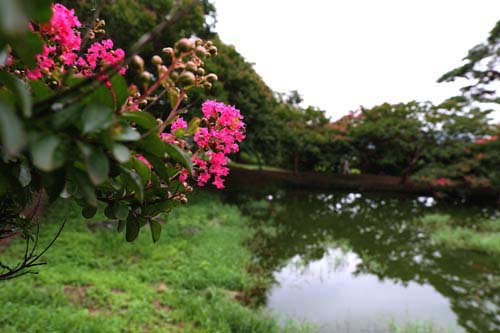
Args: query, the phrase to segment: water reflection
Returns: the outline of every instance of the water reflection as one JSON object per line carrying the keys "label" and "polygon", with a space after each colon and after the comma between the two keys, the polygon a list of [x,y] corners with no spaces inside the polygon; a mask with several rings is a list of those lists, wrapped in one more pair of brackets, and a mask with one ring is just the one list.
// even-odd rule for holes
{"label": "water reflection", "polygon": [[240,190],[236,193],[228,193],[230,198],[237,201],[246,212],[265,228],[273,227],[272,232],[257,233],[255,241],[258,263],[278,281],[268,292],[268,306],[278,311],[325,323],[337,319],[347,322],[351,332],[368,332],[365,326],[385,315],[403,318],[408,315],[421,319],[428,319],[443,323],[457,324],[470,333],[487,333],[500,332],[500,260],[478,252],[445,250],[434,246],[414,221],[425,213],[445,213],[458,218],[464,223],[473,223],[479,219],[497,214],[494,209],[486,207],[467,207],[449,204],[438,204],[433,198],[421,197],[396,198],[390,195],[362,195],[358,193],[317,193],[293,190],[276,189],[272,191],[249,192]]}

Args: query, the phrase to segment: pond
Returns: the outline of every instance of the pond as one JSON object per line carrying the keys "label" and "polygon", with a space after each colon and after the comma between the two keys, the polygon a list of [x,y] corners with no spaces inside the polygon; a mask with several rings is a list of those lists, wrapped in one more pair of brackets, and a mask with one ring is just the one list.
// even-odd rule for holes
{"label": "pond", "polygon": [[498,216],[498,211],[492,206],[467,206],[463,204],[438,203],[433,197],[417,197],[394,194],[368,194],[341,192],[315,192],[280,187],[266,189],[262,187],[249,189],[238,185],[237,191],[226,192],[228,200],[239,205],[258,229],[254,237],[255,261],[268,275],[272,282],[263,295],[265,306],[284,320],[291,319],[313,323],[319,332],[384,333],[389,331],[400,332],[457,332],[480,333],[500,332],[500,260],[480,252],[449,250],[436,246],[419,223],[419,217],[431,213],[447,214],[470,224],[485,218]]}

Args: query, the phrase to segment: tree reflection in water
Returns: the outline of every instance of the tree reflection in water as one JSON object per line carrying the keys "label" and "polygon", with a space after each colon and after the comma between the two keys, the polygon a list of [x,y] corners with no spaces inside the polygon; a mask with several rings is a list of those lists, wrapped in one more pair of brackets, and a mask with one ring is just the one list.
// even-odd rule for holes
{"label": "tree reflection in water", "polygon": [[354,274],[374,274],[381,280],[387,279],[405,285],[412,281],[421,284],[430,284],[442,295],[448,299],[460,325],[470,333],[491,333],[500,331],[500,259],[479,252],[450,250],[435,246],[418,223],[418,217],[430,213],[441,213],[450,215],[465,224],[472,224],[482,218],[487,218],[498,213],[494,208],[448,204],[438,204],[431,198],[399,197],[387,194],[323,193],[281,189],[253,191],[243,191],[239,188],[238,192],[227,192],[229,198],[239,204],[264,230],[272,226],[273,232],[257,232],[255,238],[256,259],[270,276],[288,264],[292,258],[300,257],[302,264],[322,259],[330,248],[343,244],[360,258]]}

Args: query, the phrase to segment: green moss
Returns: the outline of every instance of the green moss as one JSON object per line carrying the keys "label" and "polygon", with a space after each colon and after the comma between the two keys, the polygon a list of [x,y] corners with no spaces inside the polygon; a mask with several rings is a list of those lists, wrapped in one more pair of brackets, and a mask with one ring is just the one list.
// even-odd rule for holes
{"label": "green moss", "polygon": [[[136,241],[130,244],[125,242],[124,235],[110,229],[116,225],[101,222],[107,219],[100,213],[87,224],[80,216],[80,211],[72,202],[60,201],[50,208],[42,226],[42,244],[47,244],[63,219],[67,219],[66,226],[60,238],[44,257],[48,265],[37,268],[39,274],[26,276],[2,283],[0,290],[0,331],[5,333],[22,332],[217,332],[277,332],[282,330],[276,320],[255,309],[246,307],[234,300],[234,295],[255,287],[258,279],[246,272],[251,260],[251,252],[242,244],[251,233],[237,208],[223,204],[214,197],[204,196],[197,198],[197,202],[181,208],[167,216],[160,242],[153,244],[148,230],[144,228]],[[14,241],[2,254],[2,259],[14,262],[23,249],[22,241]],[[293,325],[287,331],[291,332],[300,329]]]}

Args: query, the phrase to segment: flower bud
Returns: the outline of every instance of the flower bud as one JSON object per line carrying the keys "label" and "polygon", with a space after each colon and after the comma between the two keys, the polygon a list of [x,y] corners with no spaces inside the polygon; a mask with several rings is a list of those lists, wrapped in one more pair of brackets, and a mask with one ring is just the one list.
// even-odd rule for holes
{"label": "flower bud", "polygon": [[212,84],[209,82],[204,82],[203,84],[204,88],[207,88],[205,89],[210,90],[212,88]]}
{"label": "flower bud", "polygon": [[140,72],[142,72],[144,69],[144,60],[138,55],[134,55],[131,61],[131,63],[132,67],[136,69]]}
{"label": "flower bud", "polygon": [[185,71],[179,76],[178,81],[179,83],[185,85],[190,85],[194,84],[195,80],[195,76],[192,72],[188,71]]}
{"label": "flower bud", "polygon": [[197,70],[197,65],[192,61],[188,61],[186,64],[186,70],[193,72],[196,72]]}
{"label": "flower bud", "polygon": [[212,46],[213,44],[213,42],[211,41],[207,41],[205,44],[206,47],[208,48]]}
{"label": "flower bud", "polygon": [[208,54],[206,49],[202,46],[197,46],[195,50],[195,54],[200,58],[203,58],[207,56]]}
{"label": "flower bud", "polygon": [[152,80],[153,76],[152,74],[146,71],[145,71],[143,72],[142,72],[140,77],[143,81],[148,82]]}
{"label": "flower bud", "polygon": [[205,75],[205,71],[204,69],[200,67],[200,68],[197,69],[196,72],[197,75],[201,76]]}
{"label": "flower bud", "polygon": [[211,73],[207,75],[206,78],[208,82],[212,83],[218,80],[218,78],[216,74],[212,73]]}
{"label": "flower bud", "polygon": [[169,56],[172,56],[174,54],[174,50],[170,47],[166,47],[168,48],[163,48],[162,52]]}
{"label": "flower bud", "polygon": [[202,46],[203,44],[203,40],[202,40],[198,38],[198,39],[195,40],[195,44],[196,48],[198,46]]}
{"label": "flower bud", "polygon": [[208,48],[208,52],[213,56],[217,55],[218,49],[217,51],[217,47],[213,46],[212,46]]}
{"label": "flower bud", "polygon": [[192,41],[186,38],[183,38],[177,42],[176,45],[175,45],[178,50],[182,52],[188,52],[192,50],[194,46]]}
{"label": "flower bud", "polygon": [[156,55],[155,54],[152,58],[152,63],[155,65],[160,65],[164,62],[163,61],[160,56]]}
{"label": "flower bud", "polygon": [[180,74],[176,71],[172,71],[170,74],[170,78],[175,81],[176,80],[178,79],[179,75]]}

